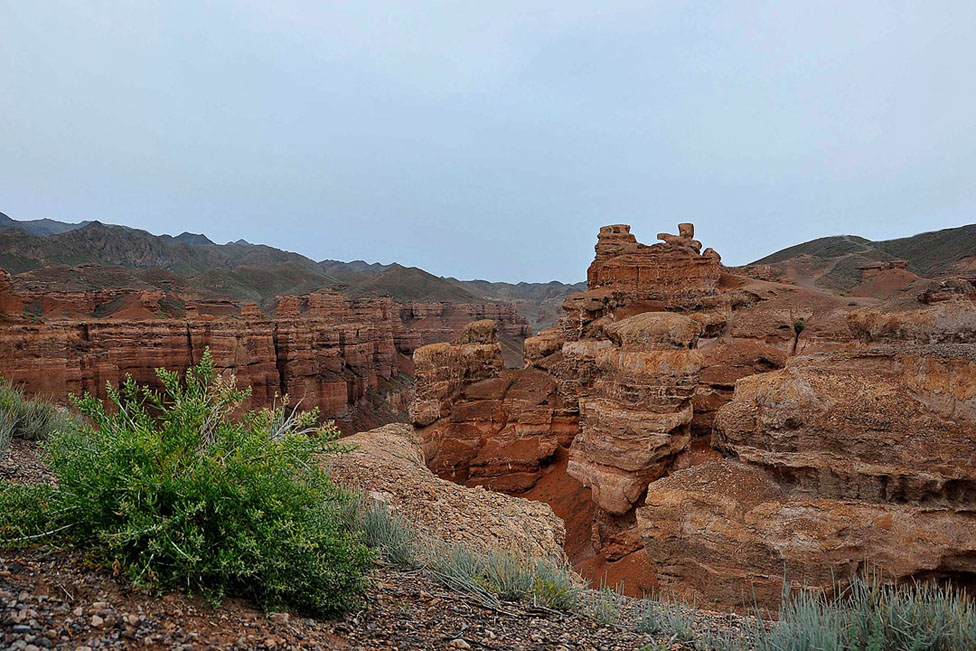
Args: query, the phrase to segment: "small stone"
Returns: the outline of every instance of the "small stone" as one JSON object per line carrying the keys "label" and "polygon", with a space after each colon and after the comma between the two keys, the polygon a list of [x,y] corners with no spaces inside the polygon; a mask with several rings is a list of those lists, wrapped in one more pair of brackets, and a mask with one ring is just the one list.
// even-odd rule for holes
{"label": "small stone", "polygon": [[91,625],[94,627],[100,627],[103,625],[104,621],[102,617],[98,615],[94,615],[91,619]]}
{"label": "small stone", "polygon": [[270,620],[276,623],[281,624],[287,624],[290,619],[290,614],[283,612],[278,613],[272,613],[269,617]]}
{"label": "small stone", "polygon": [[452,640],[449,646],[453,648],[464,649],[470,649],[471,645],[462,638],[457,638]]}

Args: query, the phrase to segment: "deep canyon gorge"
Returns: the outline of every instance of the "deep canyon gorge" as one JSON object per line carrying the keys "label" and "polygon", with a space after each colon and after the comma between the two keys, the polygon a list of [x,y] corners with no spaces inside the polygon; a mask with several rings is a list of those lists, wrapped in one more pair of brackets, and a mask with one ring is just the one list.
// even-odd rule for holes
{"label": "deep canyon gorge", "polygon": [[[693,226],[685,222],[650,246],[639,243],[626,224],[601,227],[585,291],[571,293],[561,285],[532,305],[532,314],[543,314],[559,301],[563,316],[537,334],[518,300],[472,300],[468,293],[440,301],[353,292],[345,286],[282,294],[259,303],[205,294],[160,271],[150,285],[131,287],[131,271],[89,264],[55,268],[39,260],[15,275],[0,272],[0,375],[32,394],[64,402],[68,395],[89,391],[100,396],[127,376],[152,384],[156,367],[185,371],[209,348],[221,370],[252,390],[250,406],[270,406],[286,394],[305,409],[316,407],[349,434],[408,420],[428,468],[444,480],[547,503],[565,528],[547,537],[561,540],[566,556],[593,584],[621,585],[627,594],[666,593],[689,602],[726,608],[778,603],[783,582],[828,588],[870,568],[894,580],[931,578],[966,585],[976,571],[976,482],[970,461],[976,450],[976,292],[968,259],[925,277],[913,263],[870,252],[862,242],[832,258],[802,253],[741,268],[724,267],[719,253],[696,240]],[[114,274],[125,278],[91,287],[78,279]]]}

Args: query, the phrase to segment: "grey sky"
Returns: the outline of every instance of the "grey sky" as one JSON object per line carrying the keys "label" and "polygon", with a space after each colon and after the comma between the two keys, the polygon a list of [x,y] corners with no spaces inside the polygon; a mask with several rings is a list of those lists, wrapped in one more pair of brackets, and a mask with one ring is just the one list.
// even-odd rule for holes
{"label": "grey sky", "polygon": [[804,240],[843,232],[884,239],[976,221],[976,2],[556,2],[175,2],[67,2],[0,0],[0,210],[15,218],[98,219],[167,233],[204,232],[219,242],[242,237],[323,258],[399,261],[445,275],[515,281],[583,279],[599,225],[624,221],[646,243],[681,220],[695,221],[700,239],[734,265]]}

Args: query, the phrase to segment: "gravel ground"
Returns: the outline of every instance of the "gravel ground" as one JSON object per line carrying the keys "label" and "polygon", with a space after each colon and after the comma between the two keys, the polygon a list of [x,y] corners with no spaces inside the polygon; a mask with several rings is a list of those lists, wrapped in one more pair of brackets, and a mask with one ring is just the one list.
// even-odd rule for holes
{"label": "gravel ground", "polygon": [[[91,651],[97,649],[496,649],[613,650],[648,649],[653,651],[693,649],[668,637],[644,635],[613,625],[598,625],[592,618],[506,603],[504,612],[484,606],[469,595],[448,590],[425,571],[402,572],[383,567],[377,568],[361,609],[334,620],[315,620],[282,613],[266,615],[243,600],[229,600],[216,611],[199,599],[176,593],[159,596],[128,587],[106,570],[89,564],[82,553],[38,547],[24,550],[0,550],[0,649]],[[35,444],[17,440],[0,461],[0,479],[21,482],[52,481]],[[699,637],[704,631],[738,629],[742,619],[695,611],[693,627]],[[638,621],[639,600],[619,597],[620,624]],[[601,599],[598,593],[590,590],[582,600]]]}
{"label": "gravel ground", "polygon": [[5,455],[0,453],[0,481],[5,480],[18,483],[53,482],[53,476],[41,459],[41,451],[37,443],[20,439],[13,439]]}
{"label": "gravel ground", "polygon": [[265,615],[243,602],[232,599],[215,611],[200,600],[176,593],[160,597],[123,586],[106,572],[86,565],[81,554],[34,549],[0,553],[0,648],[25,650],[141,648],[164,649],[518,649],[636,649],[655,640],[611,627],[601,627],[585,617],[522,610],[500,613],[445,589],[424,573],[405,573],[378,569],[363,609],[336,620],[315,620],[280,614]]}

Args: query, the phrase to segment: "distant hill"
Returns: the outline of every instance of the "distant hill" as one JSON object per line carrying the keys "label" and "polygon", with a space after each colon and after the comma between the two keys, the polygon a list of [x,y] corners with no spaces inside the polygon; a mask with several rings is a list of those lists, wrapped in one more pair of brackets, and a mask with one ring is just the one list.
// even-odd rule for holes
{"label": "distant hill", "polygon": [[821,238],[786,248],[755,261],[751,265],[780,263],[802,255],[823,259],[833,259],[848,255],[855,255],[867,260],[879,261],[906,260],[908,270],[921,276],[932,277],[949,273],[968,258],[976,258],[976,224],[923,233],[910,237],[880,241],[872,241],[862,237],[847,235]]}
{"label": "distant hill", "polygon": [[198,246],[214,245],[215,243],[203,234],[195,234],[187,232],[184,232],[179,235],[175,236],[174,240],[187,243],[188,244]]}
{"label": "distant hill", "polygon": [[418,268],[392,264],[325,260],[318,262],[297,253],[240,240],[219,245],[203,234],[155,235],[147,231],[95,221],[72,224],[50,220],[18,221],[0,213],[0,267],[12,274],[29,274],[23,282],[42,283],[49,287],[104,289],[123,286],[175,288],[172,278],[181,278],[180,289],[204,295],[256,302],[267,308],[277,295],[307,293],[330,287],[352,295],[382,295],[400,301],[469,303],[498,300],[515,301],[531,323],[544,326],[552,323],[563,297],[586,286],[558,283],[494,283],[482,280],[468,281],[440,277]]}
{"label": "distant hill", "polygon": [[436,276],[416,267],[405,267],[394,263],[378,273],[371,273],[351,284],[347,291],[353,294],[370,294],[387,295],[401,301],[443,301],[461,303],[482,301],[484,298],[447,279]]}
{"label": "distant hill", "polygon": [[751,275],[860,296],[891,298],[903,292],[915,292],[922,279],[958,274],[971,274],[976,271],[976,224],[890,240],[872,241],[862,237],[848,235],[820,238],[778,251],[744,267],[743,271]]}
{"label": "distant hill", "polygon": [[12,229],[19,230],[31,235],[37,235],[42,236],[58,234],[81,228],[91,223],[90,221],[84,221],[77,223],[69,223],[48,219],[31,220],[23,221],[14,220],[5,214],[0,212],[0,231],[7,229]]}

